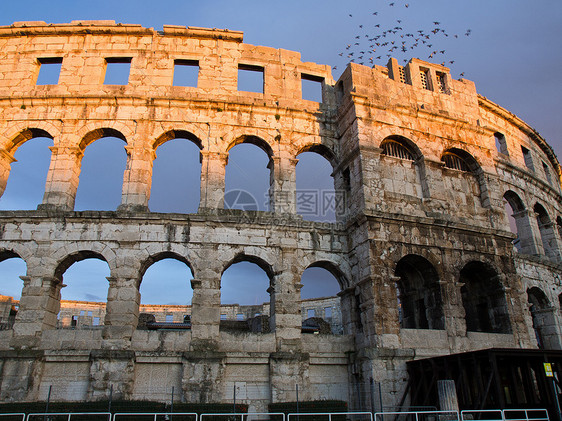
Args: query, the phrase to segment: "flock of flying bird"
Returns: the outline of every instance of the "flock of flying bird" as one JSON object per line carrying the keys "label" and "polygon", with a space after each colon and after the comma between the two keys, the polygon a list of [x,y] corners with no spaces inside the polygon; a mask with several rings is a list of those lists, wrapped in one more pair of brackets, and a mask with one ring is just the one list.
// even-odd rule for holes
{"label": "flock of flying bird", "polygon": [[[375,60],[386,60],[397,53],[407,53],[410,57],[422,50],[420,59],[435,60],[442,59],[441,65],[452,65],[455,61],[445,59],[446,50],[437,46],[440,37],[452,37],[457,39],[461,36],[470,36],[472,31],[468,29],[462,34],[450,34],[441,26],[441,22],[434,21],[431,29],[419,29],[415,31],[407,31],[401,26],[402,20],[398,19],[386,29],[381,28],[381,24],[368,25],[358,24],[359,33],[355,37],[354,41],[346,46],[344,51],[339,52],[339,56],[345,58],[350,62],[371,66],[375,65]],[[388,3],[388,7],[400,7],[409,8],[411,4],[394,0]],[[375,11],[371,15],[377,17],[379,12]],[[349,18],[353,18],[353,14],[349,14]],[[404,64],[409,60],[405,57]],[[461,72],[460,77],[465,75]],[[333,66],[334,71],[337,66]],[[428,54],[426,59],[425,54]]]}

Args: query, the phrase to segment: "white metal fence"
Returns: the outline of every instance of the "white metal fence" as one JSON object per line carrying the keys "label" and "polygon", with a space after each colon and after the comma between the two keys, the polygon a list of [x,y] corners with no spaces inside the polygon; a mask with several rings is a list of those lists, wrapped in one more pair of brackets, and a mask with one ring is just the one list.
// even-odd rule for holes
{"label": "white metal fence", "polygon": [[470,420],[489,421],[550,421],[547,409],[495,409],[490,410],[436,411],[423,411],[361,412],[304,413],[291,413],[287,415],[280,413],[210,413],[200,414],[183,412],[153,413],[118,413],[112,414],[108,412],[47,413],[15,413],[0,414],[0,421],[128,421],[132,419],[137,421],[267,421],[274,419],[281,421],[306,421],[310,419],[317,421],[320,417],[327,421],[332,421],[333,417],[345,417],[345,421],[466,421]]}

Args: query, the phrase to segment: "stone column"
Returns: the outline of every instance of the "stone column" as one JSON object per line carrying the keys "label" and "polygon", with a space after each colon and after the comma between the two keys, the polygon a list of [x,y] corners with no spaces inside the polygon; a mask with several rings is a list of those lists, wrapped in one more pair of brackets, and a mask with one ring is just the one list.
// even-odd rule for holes
{"label": "stone column", "polygon": [[220,273],[215,277],[192,279],[191,284],[193,289],[192,308],[191,320],[192,326],[191,330],[192,336],[192,347],[195,349],[212,345],[218,342],[219,336],[220,310]]}
{"label": "stone column", "polygon": [[285,402],[296,402],[296,386],[299,385],[299,400],[304,401],[314,399],[310,385],[309,374],[310,358],[309,354],[300,352],[276,352],[270,354],[269,367],[269,371],[271,390],[271,399],[272,403]]}
{"label": "stone column", "polygon": [[513,217],[515,221],[518,233],[519,242],[519,246],[522,253],[527,254],[533,255],[538,253],[536,244],[536,240],[533,233],[530,220],[530,216],[535,217],[534,213],[530,214],[530,213],[527,209],[513,213]]}
{"label": "stone column", "polygon": [[461,350],[462,346],[461,341],[467,336],[466,315],[462,299],[461,289],[465,283],[457,282],[452,276],[447,280],[439,281],[442,297],[444,323],[450,345],[453,350]]}
{"label": "stone column", "polygon": [[2,196],[5,190],[9,176],[11,168],[11,164],[16,161],[13,155],[9,152],[3,149],[0,149],[0,197]]}
{"label": "stone column", "polygon": [[150,197],[153,163],[156,156],[155,151],[151,148],[145,148],[141,145],[130,147],[125,147],[128,157],[123,179],[122,202],[118,209],[122,211],[148,211],[148,202]]}
{"label": "stone column", "polygon": [[89,400],[108,399],[112,389],[112,396],[114,400],[130,399],[133,389],[135,377],[135,372],[134,368],[135,360],[135,352],[130,350],[116,350],[99,349],[90,351],[90,367],[88,391]]}
{"label": "stone column", "polygon": [[129,344],[138,322],[140,299],[139,285],[138,277],[133,273],[126,274],[120,273],[113,277],[108,277],[109,286],[106,309],[105,324],[102,335],[105,341],[102,346],[108,348],[127,348]]}
{"label": "stone column", "polygon": [[200,209],[224,209],[225,180],[225,169],[228,159],[228,154],[219,152],[201,151],[202,160],[201,183]]}
{"label": "stone column", "polygon": [[275,332],[278,344],[282,347],[286,343],[291,343],[300,340],[301,335],[302,321],[300,298],[300,291],[302,287],[299,276],[291,272],[289,268],[274,277],[273,286],[269,289],[271,296],[271,320],[270,322],[271,330]]}
{"label": "stone column", "polygon": [[24,282],[19,310],[17,314],[13,329],[14,335],[10,345],[17,348],[35,348],[39,343],[41,334],[43,330],[56,328],[57,321],[57,317],[60,307],[60,291],[63,284],[57,279],[50,276],[44,276],[39,273],[34,273],[32,261],[28,261],[28,272],[29,276],[22,276],[21,278]]}
{"label": "stone column", "polygon": [[272,157],[270,164],[273,168],[270,168],[271,172],[270,191],[270,211],[279,214],[297,214],[296,203],[296,166],[298,159],[292,158],[283,152],[281,156]]}
{"label": "stone column", "polygon": [[[78,187],[80,171],[80,165],[83,154],[83,150],[78,147],[51,146],[52,156],[50,166],[47,176],[46,186],[42,204],[38,206],[38,209],[48,209],[73,210],[75,201],[76,192]],[[61,144],[66,143],[61,140]]]}
{"label": "stone column", "polygon": [[459,411],[458,401],[457,396],[454,380],[438,380],[437,383],[439,402],[439,407],[441,411]]}

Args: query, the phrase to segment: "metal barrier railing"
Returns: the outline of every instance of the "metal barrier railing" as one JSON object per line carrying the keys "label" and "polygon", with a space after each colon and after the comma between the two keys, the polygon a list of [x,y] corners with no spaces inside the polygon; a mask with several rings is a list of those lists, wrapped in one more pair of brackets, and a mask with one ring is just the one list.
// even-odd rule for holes
{"label": "metal barrier railing", "polygon": [[0,414],[0,421],[20,421],[18,420],[24,421],[25,419],[25,413],[8,413],[4,414]]}
{"label": "metal barrier railing", "polygon": [[370,412],[344,412],[322,413],[291,413],[287,415],[280,413],[212,413],[201,414],[183,412],[153,413],[122,413],[94,412],[58,413],[28,413],[14,413],[0,414],[0,421],[71,421],[79,419],[81,421],[85,419],[95,421],[124,421],[129,417],[134,417],[135,421],[173,421],[174,417],[178,421],[212,421],[208,418],[218,419],[224,418],[224,421],[265,421],[275,417],[283,421],[301,421],[300,418],[314,417],[316,418],[324,416],[327,421],[332,421],[332,417],[339,416],[345,416],[346,421],[404,421],[424,421],[436,419],[443,421],[466,421],[470,420],[489,421],[550,421],[547,409],[493,409],[491,410],[464,410],[460,412],[454,411],[404,411],[378,412],[374,414]]}
{"label": "metal barrier railing", "polygon": [[389,420],[396,421],[407,420],[422,421],[438,419],[441,421],[460,421],[459,415],[458,411],[407,411],[401,412],[396,411],[392,412],[383,412],[375,413],[375,421],[382,421]]}
{"label": "metal barrier railing", "polygon": [[80,417],[81,420],[85,418],[89,420],[96,421],[104,420],[107,421],[111,421],[112,417],[111,413],[107,412],[80,412],[70,413],[29,413],[26,418],[26,421],[70,421],[74,418]]}
{"label": "metal barrier railing", "polygon": [[327,416],[327,420],[332,421],[332,416],[345,416],[346,420],[350,419],[354,421],[357,419],[356,416],[361,417],[366,417],[369,421],[373,421],[373,414],[370,412],[341,412],[327,413],[291,413],[287,415],[287,420],[290,421],[296,417],[299,421],[302,417],[306,421],[306,418],[312,416],[318,417],[319,416]]}
{"label": "metal barrier railing", "polygon": [[508,421],[549,421],[549,417],[548,413],[546,409],[504,409],[502,412],[503,420]]}
{"label": "metal barrier railing", "polygon": [[503,421],[503,414],[502,410],[498,409],[493,409],[491,410],[465,410],[461,411],[461,420],[463,421],[467,420],[490,421]]}
{"label": "metal barrier railing", "polygon": [[225,417],[225,421],[237,420],[242,421],[250,421],[269,420],[271,416],[282,417],[281,420],[285,421],[285,413],[211,413],[209,414],[199,414],[199,421],[205,421],[206,418],[218,418]]}
{"label": "metal barrier railing", "polygon": [[177,412],[171,412],[167,413],[115,413],[113,416],[113,421],[120,421],[118,420],[130,417],[135,417],[135,421],[140,421],[145,420],[149,421],[152,416],[152,421],[156,421],[160,420],[165,421],[183,421],[187,420],[194,421],[198,421],[198,417],[197,413]]}

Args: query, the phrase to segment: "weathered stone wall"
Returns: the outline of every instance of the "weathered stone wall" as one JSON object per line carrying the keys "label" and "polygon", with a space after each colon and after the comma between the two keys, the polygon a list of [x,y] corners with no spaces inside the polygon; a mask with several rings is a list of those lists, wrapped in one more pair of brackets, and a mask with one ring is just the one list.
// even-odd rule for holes
{"label": "weathered stone wall", "polygon": [[[540,346],[560,347],[562,217],[560,165],[548,144],[523,121],[477,93],[472,81],[451,79],[448,68],[414,59],[402,69],[393,58],[386,68],[350,65],[336,83],[328,66],[301,62],[299,53],[244,44],[240,32],[167,26],[160,33],[137,25],[115,25],[111,20],[53,25],[33,21],[0,28],[0,190],[6,186],[15,150],[28,139],[45,135],[54,141],[43,201],[36,211],[0,212],[0,258],[22,257],[28,266],[14,330],[0,331],[0,395],[3,400],[43,399],[49,384],[56,384],[54,399],[96,399],[107,396],[112,385],[116,397],[165,399],[172,385],[186,401],[231,401],[236,386],[238,399],[264,411],[269,401],[295,400],[295,384],[302,386],[301,399],[344,398],[355,408],[371,377],[382,385],[385,406],[400,403],[406,384],[406,360],[491,347],[537,347],[536,331],[545,337]],[[139,284],[148,265],[169,256],[188,263],[194,275],[190,331],[149,331],[136,329],[140,307]],[[175,137],[187,137],[202,149],[201,200],[196,214],[157,214],[149,211],[152,165],[158,146]],[[270,277],[271,333],[253,334],[220,331],[220,276],[230,264],[245,260],[257,263]],[[91,256],[107,261],[111,272],[102,330],[56,329],[63,272],[74,262]],[[113,212],[73,211],[84,148],[105,135],[123,139],[127,156],[120,206]],[[269,156],[271,177],[269,213],[224,210],[225,166],[230,148],[245,141],[259,145]],[[298,153],[305,151],[319,152],[332,163],[335,188],[347,194],[344,211],[335,223],[309,223],[296,214],[295,169]],[[327,268],[339,281],[343,335],[302,335],[301,274],[310,266]],[[172,87],[174,60],[198,61],[198,87]],[[263,69],[263,93],[237,92],[238,66]],[[108,60],[131,60],[129,84],[116,86],[102,84]],[[44,60],[63,60],[57,85],[36,86],[37,75]],[[301,78],[322,80],[322,103],[302,100]],[[522,248],[518,253],[514,248],[503,197],[515,208]],[[495,150],[495,134],[504,136],[502,150]],[[430,81],[422,86],[420,71]]]}

